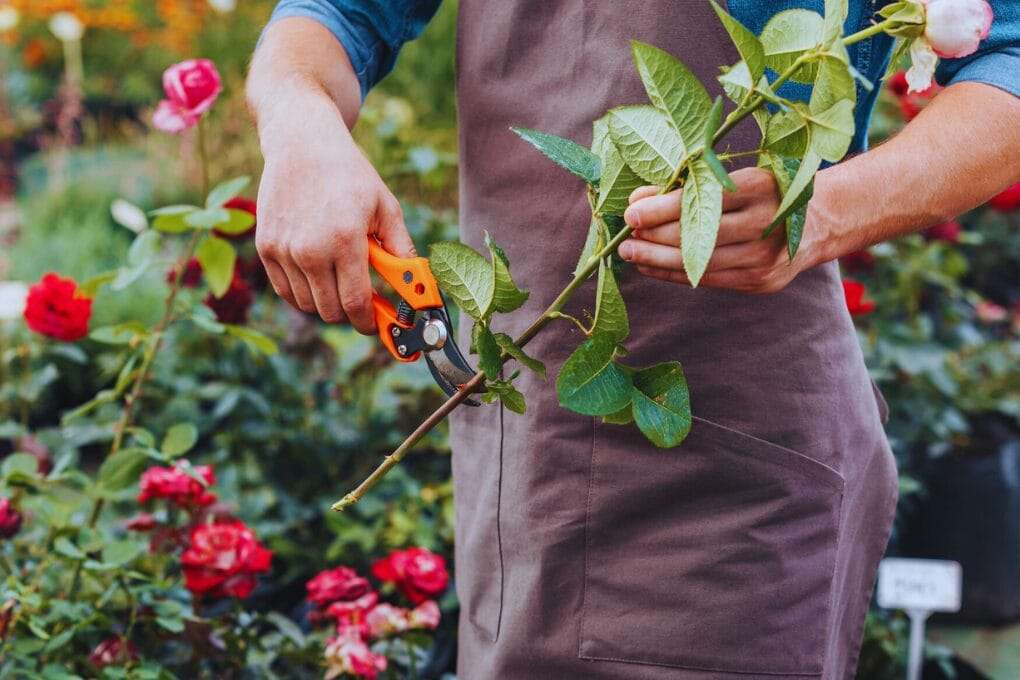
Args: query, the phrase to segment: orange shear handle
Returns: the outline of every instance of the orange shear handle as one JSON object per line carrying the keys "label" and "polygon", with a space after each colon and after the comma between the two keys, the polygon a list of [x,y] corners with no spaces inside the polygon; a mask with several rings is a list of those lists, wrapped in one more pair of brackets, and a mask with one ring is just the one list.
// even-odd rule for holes
{"label": "orange shear handle", "polygon": [[[431,271],[426,257],[403,258],[390,254],[373,237],[368,236],[369,262],[373,269],[409,304],[416,310],[437,308],[442,307],[443,303],[437,283]],[[412,324],[402,323],[398,317],[394,305],[388,300],[377,293],[373,292],[372,305],[377,328],[381,342],[396,360],[402,362],[414,362],[420,357],[420,351],[408,356],[401,356],[397,349],[393,334],[393,327],[411,328]]]}
{"label": "orange shear handle", "polygon": [[437,283],[431,271],[428,259],[423,257],[403,258],[390,254],[373,237],[369,235],[369,262],[373,269],[409,304],[416,310],[429,309],[442,307],[443,303]]}

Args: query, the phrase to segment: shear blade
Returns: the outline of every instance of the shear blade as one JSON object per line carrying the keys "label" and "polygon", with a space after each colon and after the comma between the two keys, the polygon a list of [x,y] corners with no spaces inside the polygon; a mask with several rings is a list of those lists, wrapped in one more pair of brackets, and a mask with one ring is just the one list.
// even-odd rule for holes
{"label": "shear blade", "polygon": [[[424,352],[425,359],[431,373],[436,381],[447,395],[452,396],[460,391],[460,387],[468,382],[474,377],[475,373],[464,357],[453,339],[453,332],[446,313],[435,313],[434,316],[442,320],[447,329],[447,340],[442,348]],[[463,403],[472,406],[480,406],[478,401],[468,398]]]}

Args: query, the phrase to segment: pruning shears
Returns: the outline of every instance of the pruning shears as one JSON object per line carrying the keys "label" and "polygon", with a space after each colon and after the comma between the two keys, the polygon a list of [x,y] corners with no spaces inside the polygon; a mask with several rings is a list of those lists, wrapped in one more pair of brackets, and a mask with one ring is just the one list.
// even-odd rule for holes
{"label": "pruning shears", "polygon": [[[397,361],[408,363],[417,361],[423,356],[433,377],[444,392],[451,396],[457,393],[475,374],[455,342],[452,322],[427,258],[422,257],[402,258],[391,254],[384,249],[373,236],[368,236],[370,265],[394,290],[401,299],[396,307],[386,298],[373,291],[372,300],[374,315],[381,342]],[[473,406],[480,405],[477,401],[466,399],[463,403]]]}

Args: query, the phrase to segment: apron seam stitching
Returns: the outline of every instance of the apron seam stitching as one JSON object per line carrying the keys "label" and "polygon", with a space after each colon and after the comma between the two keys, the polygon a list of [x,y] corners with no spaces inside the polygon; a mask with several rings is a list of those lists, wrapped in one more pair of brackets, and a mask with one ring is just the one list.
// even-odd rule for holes
{"label": "apron seam stitching", "polygon": [[812,672],[792,671],[745,670],[737,670],[709,667],[630,659],[626,658],[588,655],[580,658],[595,661],[605,661],[660,667],[673,668],[703,672],[720,673],[726,675],[750,675],[780,677],[822,677],[823,671]]}
{"label": "apron seam stitching", "polygon": [[504,417],[505,409],[501,402],[499,412],[499,426],[500,430],[498,464],[499,468],[497,482],[496,517],[496,530],[497,550],[499,558],[500,576],[499,602],[496,625],[492,638],[493,643],[497,642],[500,633],[504,601],[505,575],[505,566],[502,547],[501,514],[501,505],[503,473],[504,445],[505,432],[504,423]]}
{"label": "apron seam stitching", "polygon": [[585,510],[584,533],[584,564],[582,585],[581,608],[578,630],[577,652],[578,658],[585,658],[582,651],[587,598],[588,593],[590,542],[589,522],[591,510],[593,491],[596,469],[596,435],[597,423],[595,418],[591,418],[591,450],[589,468],[589,478]]}

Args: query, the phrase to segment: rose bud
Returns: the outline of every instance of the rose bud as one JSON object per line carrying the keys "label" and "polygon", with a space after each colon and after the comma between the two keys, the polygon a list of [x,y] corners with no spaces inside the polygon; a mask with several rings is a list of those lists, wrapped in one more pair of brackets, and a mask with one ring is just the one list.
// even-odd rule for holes
{"label": "rose bud", "polygon": [[988,35],[993,18],[993,11],[986,0],[924,0],[926,7],[925,37],[936,54],[944,58],[958,58],[970,55],[977,50],[979,43]]}
{"label": "rose bud", "polygon": [[0,538],[10,538],[17,534],[21,527],[23,519],[22,514],[15,509],[8,498],[0,498]]}

